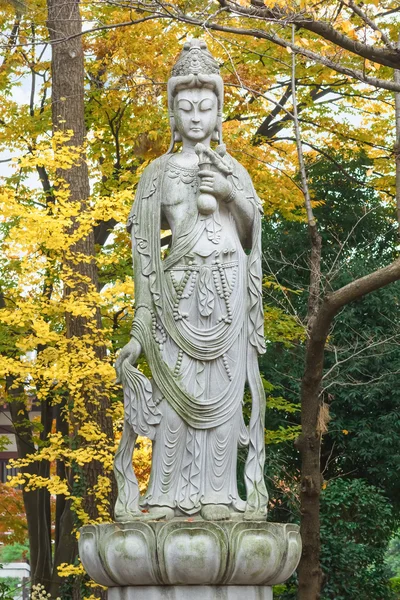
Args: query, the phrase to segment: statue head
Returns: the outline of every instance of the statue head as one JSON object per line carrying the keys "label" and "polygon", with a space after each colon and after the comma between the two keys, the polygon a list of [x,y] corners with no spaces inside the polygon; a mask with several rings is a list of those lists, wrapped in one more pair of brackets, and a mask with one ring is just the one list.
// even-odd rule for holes
{"label": "statue head", "polygon": [[222,116],[223,94],[223,81],[219,74],[219,66],[208,50],[204,40],[194,39],[185,43],[172,72],[172,75],[168,82],[168,106],[172,136],[169,152],[173,151],[174,143],[182,140],[182,135],[196,142],[201,142],[208,137],[222,144]]}

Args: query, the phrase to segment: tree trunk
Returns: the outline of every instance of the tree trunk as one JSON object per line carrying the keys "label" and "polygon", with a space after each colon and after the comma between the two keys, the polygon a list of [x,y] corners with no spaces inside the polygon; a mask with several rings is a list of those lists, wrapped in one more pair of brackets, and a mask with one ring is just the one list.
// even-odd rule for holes
{"label": "tree trunk", "polygon": [[322,573],[320,565],[320,498],[321,482],[320,465],[321,435],[318,429],[318,417],[320,408],[319,393],[323,364],[325,339],[317,340],[313,328],[310,329],[306,353],[306,365],[301,387],[301,415],[302,433],[296,444],[301,453],[301,478],[300,491],[301,523],[300,527],[303,549],[298,571],[299,581],[298,600],[319,600],[322,582]]}
{"label": "tree trunk", "polygon": [[[395,92],[395,129],[396,137],[394,149],[395,160],[396,180],[396,205],[397,219],[399,231],[399,237],[400,235],[400,92]],[[400,85],[400,70],[394,69],[394,81]],[[400,40],[398,43],[398,47],[400,50]]]}
{"label": "tree trunk", "polygon": [[[302,433],[297,442],[302,458],[300,500],[301,520],[300,529],[303,547],[302,554],[298,570],[299,581],[298,600],[319,600],[322,581],[322,573],[320,565],[320,518],[319,514],[320,478],[320,458],[321,438],[317,428],[319,408],[319,390],[322,374],[325,339],[322,344],[315,344],[314,330],[321,300],[321,256],[322,240],[319,234],[313,211],[303,153],[296,94],[296,57],[293,52],[291,80],[293,107],[293,121],[298,155],[302,189],[304,196],[310,243],[310,280],[308,293],[306,365],[301,388],[301,419]],[[295,27],[292,25],[292,43],[295,44]]]}
{"label": "tree trunk", "polygon": [[334,318],[341,309],[356,300],[393,282],[400,280],[400,258],[387,266],[353,281],[325,297],[318,308],[309,331],[306,355],[306,362],[301,389],[301,407],[302,432],[296,443],[302,458],[300,499],[301,503],[301,534],[303,545],[303,551],[298,571],[299,579],[298,600],[319,600],[323,580],[320,565],[320,522],[319,518],[321,481],[320,464],[321,433],[319,413],[320,409],[319,393],[323,374],[324,356],[327,338]]}
{"label": "tree trunk", "polygon": [[[49,522],[49,497],[44,495],[42,490],[27,491],[23,489],[23,499],[27,522],[30,553],[31,583],[33,585],[40,583],[49,589],[52,574],[51,565],[51,546]],[[16,442],[19,458],[24,458],[37,452],[33,440],[32,426],[30,425],[29,414],[24,400],[18,398],[24,393],[23,389],[15,389],[10,377],[7,383],[7,390],[9,395],[15,398],[8,403],[15,434]],[[34,475],[39,475],[39,465],[36,461],[24,468],[24,472]]]}
{"label": "tree trunk", "polygon": [[[84,58],[81,34],[82,26],[78,0],[48,0],[48,26],[52,47],[52,113],[53,133],[61,131],[72,131],[73,135],[66,144],[81,148],[85,146],[86,132],[84,116]],[[69,256],[65,260],[65,296],[68,297],[72,291],[82,297],[91,289],[98,289],[98,275],[95,260],[95,248],[94,231],[80,239],[68,249]],[[90,193],[88,169],[84,154],[78,163],[68,169],[58,169],[57,178],[65,181],[69,189],[69,202],[78,203],[84,212]],[[112,419],[107,414],[109,400],[99,381],[96,398],[84,397],[85,407],[87,412],[109,439],[113,438]],[[71,340],[71,348],[76,340],[101,327],[101,316],[98,308],[91,322],[86,318],[70,314],[66,314],[66,328],[67,338]],[[85,467],[84,476],[87,489],[93,488],[103,471],[103,464],[92,462]],[[68,509],[70,504],[66,503],[60,523],[61,528],[60,539],[64,540],[66,535],[72,536],[72,519]],[[96,500],[93,494],[87,493],[84,499],[84,506],[91,519],[96,519],[98,515]],[[106,352],[104,346],[97,346],[94,351],[99,359],[105,358]],[[79,225],[76,218],[72,225],[71,232],[76,232]],[[70,400],[73,406],[74,400],[73,396]],[[59,562],[57,554],[55,563]]]}
{"label": "tree trunk", "polygon": [[321,480],[320,467],[321,433],[318,429],[318,422],[320,407],[319,393],[322,376],[326,337],[319,338],[316,329],[320,307],[321,247],[321,238],[313,221],[309,226],[311,246],[310,267],[310,280],[308,302],[308,326],[307,331],[308,337],[306,349],[306,362],[301,387],[301,420],[302,432],[300,437],[297,441],[297,445],[301,453],[301,471],[300,500],[301,520],[300,529],[303,547],[301,559],[298,570],[299,581],[298,600],[319,600],[322,583],[322,573],[320,565],[320,498]]}
{"label": "tree trunk", "polygon": [[[74,514],[71,507],[71,501],[62,495],[57,495],[56,500],[55,523],[55,549],[54,554],[52,583],[50,589],[51,597],[56,598],[59,594],[61,586],[64,580],[58,574],[58,567],[63,563],[72,564],[77,554],[77,541],[72,533],[73,528],[75,523]],[[64,438],[67,438],[69,434],[69,423],[65,412],[66,402],[65,397],[62,402],[55,407],[56,413],[56,430],[61,433]],[[62,479],[69,479],[71,489],[73,483],[70,469],[67,470],[62,460],[57,460],[56,469],[57,475]]]}

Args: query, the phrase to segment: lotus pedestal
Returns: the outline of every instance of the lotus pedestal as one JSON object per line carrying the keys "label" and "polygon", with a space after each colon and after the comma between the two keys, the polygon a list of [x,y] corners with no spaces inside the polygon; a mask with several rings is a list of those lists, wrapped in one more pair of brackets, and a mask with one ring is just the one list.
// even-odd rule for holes
{"label": "lotus pedestal", "polygon": [[284,582],[294,571],[300,559],[301,545],[298,527],[294,525],[251,521],[235,521],[209,522],[201,520],[174,519],[167,522],[157,521],[117,523],[84,526],[80,531],[79,551],[82,562],[87,572],[94,581],[108,588],[108,600],[272,600],[272,586]]}

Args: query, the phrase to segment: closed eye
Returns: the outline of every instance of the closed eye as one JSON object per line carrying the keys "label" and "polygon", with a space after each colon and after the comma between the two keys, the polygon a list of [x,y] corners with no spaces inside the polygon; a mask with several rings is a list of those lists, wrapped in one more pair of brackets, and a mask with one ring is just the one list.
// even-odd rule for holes
{"label": "closed eye", "polygon": [[182,99],[178,101],[178,107],[179,109],[184,111],[185,112],[189,112],[192,110],[193,106],[191,102],[187,100],[183,99]]}
{"label": "closed eye", "polygon": [[214,104],[212,100],[208,98],[206,98],[201,101],[199,105],[199,109],[203,112],[212,110]]}

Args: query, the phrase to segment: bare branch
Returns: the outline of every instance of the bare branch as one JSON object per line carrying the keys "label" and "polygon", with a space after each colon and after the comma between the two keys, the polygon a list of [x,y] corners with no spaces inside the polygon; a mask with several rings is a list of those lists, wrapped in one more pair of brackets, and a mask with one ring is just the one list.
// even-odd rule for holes
{"label": "bare branch", "polygon": [[[275,33],[271,34],[258,29],[247,29],[213,23],[208,23],[206,28],[223,32],[253,37],[259,39],[265,39],[285,48],[289,48],[294,52],[321,64],[337,72],[358,80],[374,87],[400,92],[400,84],[395,82],[368,76],[358,69],[352,69],[341,65],[333,61],[326,57],[296,45],[282,38]],[[178,13],[176,17],[178,21],[201,27],[204,25],[200,20]]]}
{"label": "bare branch", "polygon": [[[297,108],[296,85],[295,70],[296,72],[296,56],[294,52],[292,55],[292,65],[291,82],[293,105],[293,118],[301,181],[304,197],[311,244],[310,269],[310,278],[307,315],[308,319],[308,330],[311,327],[318,310],[320,296],[321,274],[321,245],[322,241],[318,231],[316,222],[314,217],[309,190],[305,165],[303,151]],[[292,42],[294,45],[295,35],[295,28],[293,24],[292,29]]]}
{"label": "bare branch", "polygon": [[[279,114],[287,100],[292,94],[292,88],[290,84],[279,102],[273,110],[259,127],[255,135],[256,136],[262,136],[270,139],[276,135],[286,125],[289,120],[292,120],[292,115],[288,112],[278,121],[271,123],[272,119]],[[310,93],[309,98],[314,102],[329,93],[334,92],[330,87],[322,89],[317,85]],[[307,102],[302,102],[297,107],[297,111],[298,113],[307,107]],[[298,83],[296,79],[296,86]]]}
{"label": "bare branch", "polygon": [[400,279],[400,258],[389,265],[353,281],[339,289],[327,295],[320,309],[315,326],[316,330],[314,334],[316,341],[322,341],[322,338],[326,339],[333,317],[338,313],[341,308],[354,301],[366,295]]}
{"label": "bare branch", "polygon": [[386,344],[391,341],[395,339],[400,339],[400,334],[396,334],[384,339],[373,342],[368,345],[363,347],[357,351],[351,353],[351,355],[345,358],[340,360],[336,360],[335,364],[325,373],[322,379],[328,378],[331,373],[341,365],[342,365],[350,360],[372,348]]}

